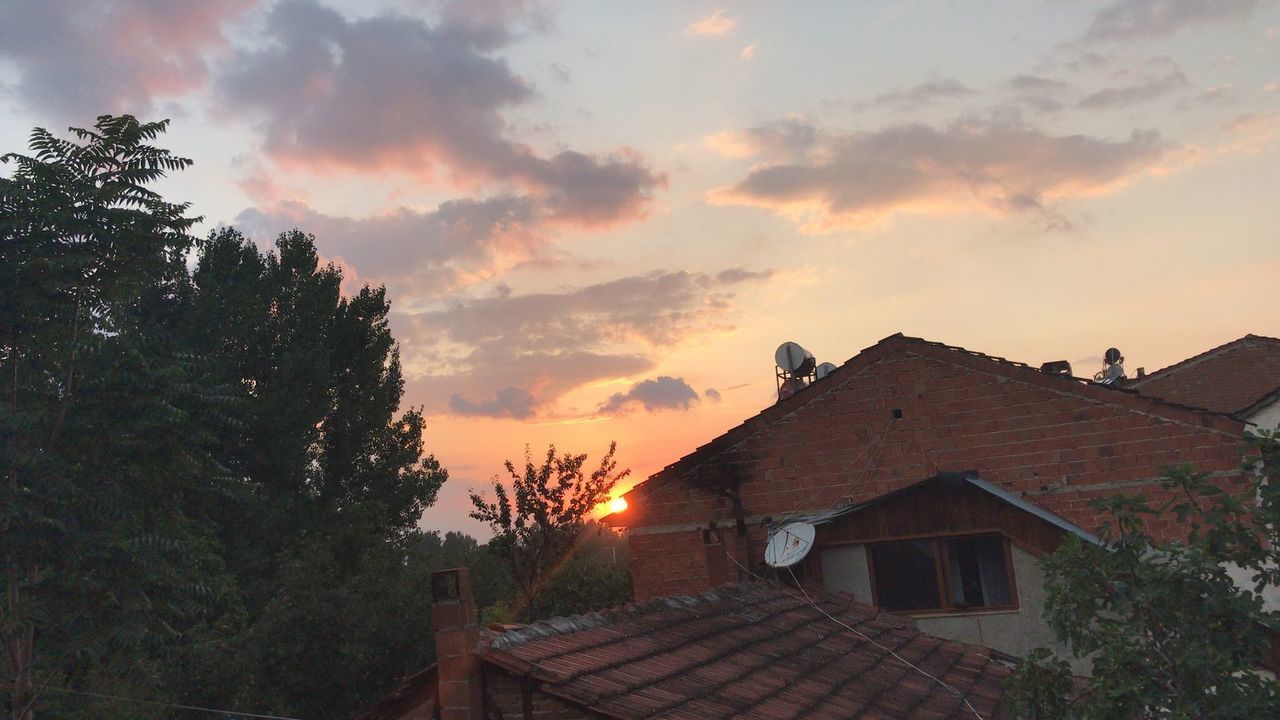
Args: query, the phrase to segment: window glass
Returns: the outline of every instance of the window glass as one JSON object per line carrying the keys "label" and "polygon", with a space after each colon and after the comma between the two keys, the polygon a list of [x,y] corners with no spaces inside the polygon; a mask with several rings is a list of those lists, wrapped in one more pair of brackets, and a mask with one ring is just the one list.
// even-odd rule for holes
{"label": "window glass", "polygon": [[1005,540],[999,534],[877,543],[868,546],[871,555],[876,605],[890,611],[960,610],[964,609],[1015,606]]}
{"label": "window glass", "polygon": [[999,535],[946,539],[949,567],[947,579],[950,588],[951,605],[958,608],[1008,606],[1013,604],[1003,539]]}
{"label": "window glass", "polygon": [[877,601],[880,606],[891,611],[903,611],[937,609],[942,606],[938,583],[936,547],[932,540],[918,540],[881,543],[869,546],[872,553]]}

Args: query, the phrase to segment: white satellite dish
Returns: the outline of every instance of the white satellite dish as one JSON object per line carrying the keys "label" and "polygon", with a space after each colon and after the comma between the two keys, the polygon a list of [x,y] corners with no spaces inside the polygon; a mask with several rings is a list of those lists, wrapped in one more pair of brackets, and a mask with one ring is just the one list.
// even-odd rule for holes
{"label": "white satellite dish", "polygon": [[777,568],[783,568],[791,566],[799,562],[807,555],[813,544],[815,533],[814,526],[806,522],[795,522],[779,528],[771,537],[766,547],[764,558],[767,565]]}
{"label": "white satellite dish", "polygon": [[777,366],[789,374],[794,372],[802,366],[808,353],[797,343],[788,341],[780,345],[775,352],[775,361]]}
{"label": "white satellite dish", "polygon": [[816,379],[822,379],[837,368],[835,364],[828,362],[823,362],[816,367]]}

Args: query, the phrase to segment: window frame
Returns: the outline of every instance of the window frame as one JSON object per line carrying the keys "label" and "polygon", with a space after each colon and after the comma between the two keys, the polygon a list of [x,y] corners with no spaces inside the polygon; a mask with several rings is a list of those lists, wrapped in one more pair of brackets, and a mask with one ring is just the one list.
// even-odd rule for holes
{"label": "window frame", "polygon": [[[933,545],[935,570],[940,603],[939,607],[915,610],[885,610],[897,614],[916,616],[928,616],[1014,612],[1020,610],[1020,602],[1012,558],[1011,538],[1000,531],[968,531],[954,533],[919,535],[885,538],[864,542],[864,548],[873,604],[877,607],[883,607],[880,603],[880,593],[877,585],[874,546],[888,543],[928,541]],[[957,606],[952,604],[953,590],[950,569],[949,540],[976,538],[996,537],[1000,539],[1003,550],[1011,603],[1002,605],[972,606]]]}

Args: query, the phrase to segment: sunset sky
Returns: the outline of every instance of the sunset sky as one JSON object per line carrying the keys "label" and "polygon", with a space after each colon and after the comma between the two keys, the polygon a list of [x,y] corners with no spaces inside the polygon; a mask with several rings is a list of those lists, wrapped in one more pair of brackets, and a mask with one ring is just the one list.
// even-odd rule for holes
{"label": "sunset sky", "polygon": [[322,255],[343,267],[350,285],[386,284],[408,378],[406,402],[428,413],[427,447],[449,468],[450,479],[423,527],[478,532],[465,498],[529,445],[600,454],[613,439],[636,482],[765,407],[774,400],[773,349],[788,339],[837,364],[897,331],[1027,362],[1068,359],[1078,375],[1092,375],[1112,344],[1149,371],[1250,332],[1280,336],[1280,3],[1260,0],[1010,0],[1003,2],[453,2],[0,0],[0,152],[24,150],[31,127],[86,126],[108,111],[174,121],[162,144],[197,163],[162,186],[171,200],[190,200],[208,228],[233,224],[268,247],[277,233],[295,226],[315,235]]}

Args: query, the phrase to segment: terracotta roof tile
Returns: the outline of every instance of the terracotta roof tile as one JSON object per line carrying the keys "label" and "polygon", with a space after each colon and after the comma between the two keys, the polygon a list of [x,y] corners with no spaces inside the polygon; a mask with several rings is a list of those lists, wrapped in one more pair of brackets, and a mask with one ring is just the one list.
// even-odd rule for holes
{"label": "terracotta roof tile", "polygon": [[964,694],[984,718],[1005,717],[998,708],[1010,669],[983,647],[942,640],[919,632],[912,622],[851,603],[847,596],[813,595],[823,610],[855,630],[844,628],[789,588],[763,583],[724,586],[696,597],[665,598],[592,615],[591,620],[571,619],[540,623],[518,631],[487,635],[480,653],[486,661],[543,681],[542,691],[616,718],[847,718],[854,717],[973,718],[959,695],[892,657],[891,650]]}
{"label": "terracotta roof tile", "polygon": [[1142,394],[1164,400],[1224,413],[1246,414],[1264,401],[1280,393],[1280,339],[1253,335],[1246,336],[1160,370],[1131,385]]}

